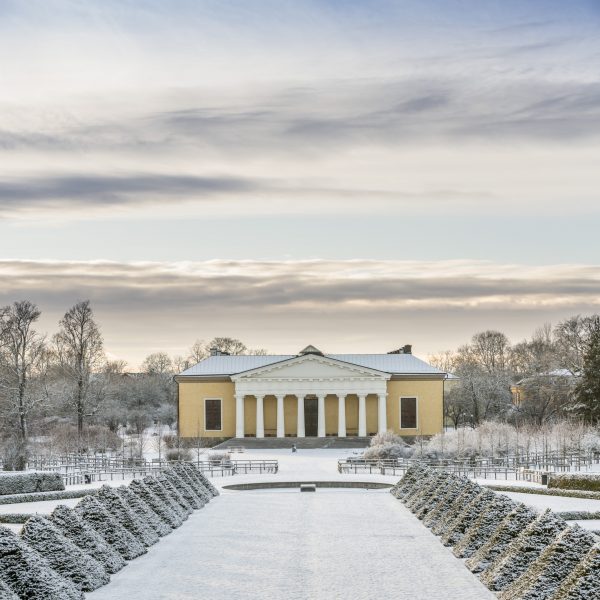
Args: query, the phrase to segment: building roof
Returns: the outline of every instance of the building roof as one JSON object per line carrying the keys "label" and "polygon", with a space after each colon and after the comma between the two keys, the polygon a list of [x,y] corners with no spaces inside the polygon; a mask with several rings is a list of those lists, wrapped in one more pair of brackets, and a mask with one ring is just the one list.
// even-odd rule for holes
{"label": "building roof", "polygon": [[[211,356],[182,372],[182,376],[229,376],[294,358],[298,355],[219,355]],[[323,354],[326,356],[336,360],[393,374],[443,374],[444,372],[430,365],[424,361],[411,354]]]}

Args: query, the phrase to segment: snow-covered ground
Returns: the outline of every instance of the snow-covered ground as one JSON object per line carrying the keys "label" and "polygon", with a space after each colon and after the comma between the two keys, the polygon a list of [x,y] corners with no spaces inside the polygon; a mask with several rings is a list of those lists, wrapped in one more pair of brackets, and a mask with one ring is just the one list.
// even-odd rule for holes
{"label": "snow-covered ground", "polygon": [[[321,489],[314,493],[265,491],[257,492],[235,492],[226,490],[203,509],[197,512],[181,527],[113,577],[111,583],[88,596],[94,600],[128,600],[135,598],[153,600],[209,598],[213,600],[275,599],[308,600],[343,598],[366,600],[382,597],[422,600],[482,600],[495,598],[465,566],[398,501],[386,491],[342,490]],[[303,459],[296,462],[301,473]]]}

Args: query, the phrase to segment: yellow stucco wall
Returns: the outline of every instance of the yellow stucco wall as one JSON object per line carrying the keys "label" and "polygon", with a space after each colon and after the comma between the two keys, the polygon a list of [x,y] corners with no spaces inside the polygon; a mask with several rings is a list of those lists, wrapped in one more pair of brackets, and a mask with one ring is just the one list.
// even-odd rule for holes
{"label": "yellow stucco wall", "polygon": [[[228,382],[181,381],[179,385],[179,398],[180,432],[183,437],[235,437],[235,406],[234,383]],[[409,379],[387,381],[387,427],[403,435],[431,435],[442,431],[443,415],[443,380],[416,380]],[[204,401],[208,398],[221,398],[223,402],[222,431],[205,431],[204,426]],[[418,413],[417,429],[400,429],[399,405],[401,396],[417,397]],[[284,423],[286,435],[297,435],[297,398],[292,395],[284,398]],[[338,396],[330,395],[325,399],[326,433],[330,435],[336,435],[338,424]],[[346,426],[348,435],[357,435],[358,425],[358,396],[349,394],[346,399]],[[276,434],[276,398],[272,396],[265,396],[264,403],[265,435]],[[367,432],[370,436],[378,431],[378,403],[376,395],[368,395],[366,401],[367,423]],[[256,399],[248,395],[245,399],[245,434],[256,434]]]}
{"label": "yellow stucco wall", "polygon": [[[179,419],[180,435],[184,437],[235,437],[235,407],[234,384],[230,382],[187,382],[179,382]],[[204,426],[204,401],[208,398],[222,398],[222,431],[205,431]]]}
{"label": "yellow stucco wall", "polygon": [[[402,435],[431,435],[441,432],[443,427],[443,388],[444,382],[440,380],[396,380],[388,381],[387,414],[387,421],[388,429],[394,430]],[[417,398],[417,413],[418,417],[416,429],[400,429],[400,400],[402,396]]]}

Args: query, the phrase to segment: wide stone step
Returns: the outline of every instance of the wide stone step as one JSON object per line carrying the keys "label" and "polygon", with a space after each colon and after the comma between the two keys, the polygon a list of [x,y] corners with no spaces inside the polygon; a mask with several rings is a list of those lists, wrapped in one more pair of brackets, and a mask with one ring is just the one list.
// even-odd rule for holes
{"label": "wide stone step", "polygon": [[238,447],[242,447],[245,449],[283,449],[290,448],[294,445],[299,449],[312,449],[329,448],[333,449],[356,448],[363,448],[369,446],[371,437],[351,437],[341,438],[332,436],[323,438],[313,437],[306,437],[302,438],[294,437],[277,438],[273,437],[263,438],[255,438],[251,437],[239,438],[232,438],[216,446],[215,449],[226,449]]}

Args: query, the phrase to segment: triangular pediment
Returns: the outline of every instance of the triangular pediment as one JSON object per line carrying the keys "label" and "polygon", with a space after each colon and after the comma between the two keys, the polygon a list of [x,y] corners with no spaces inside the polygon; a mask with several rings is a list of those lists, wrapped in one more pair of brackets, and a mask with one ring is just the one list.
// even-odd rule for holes
{"label": "triangular pediment", "polygon": [[254,369],[232,376],[232,380],[289,379],[359,379],[370,378],[378,380],[390,378],[390,374],[358,365],[345,362],[325,356],[313,354],[305,354],[262,367]]}

